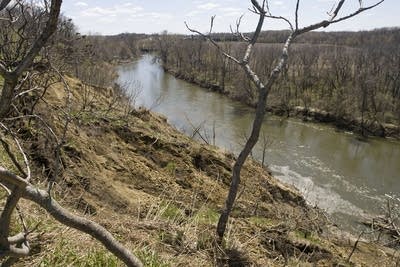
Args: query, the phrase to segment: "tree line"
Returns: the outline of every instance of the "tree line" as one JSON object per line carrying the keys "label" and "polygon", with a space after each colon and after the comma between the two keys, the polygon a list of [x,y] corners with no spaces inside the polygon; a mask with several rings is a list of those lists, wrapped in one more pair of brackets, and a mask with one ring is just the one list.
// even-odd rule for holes
{"label": "tree line", "polygon": [[[63,178],[64,163],[62,158],[69,124],[76,119],[71,111],[70,89],[64,73],[75,75],[84,82],[106,87],[113,79],[113,72],[108,64],[115,59],[130,59],[137,53],[140,36],[122,34],[114,37],[86,36],[79,34],[71,20],[60,16],[62,0],[28,2],[21,0],[0,0],[0,142],[7,161],[0,164],[1,207],[0,212],[0,256],[1,266],[10,266],[31,254],[30,234],[37,229],[27,227],[18,206],[22,198],[35,203],[61,223],[92,236],[128,266],[143,266],[140,260],[99,224],[70,212],[61,206],[54,197],[53,185]],[[291,110],[300,105],[307,111],[314,107],[330,111],[339,116],[356,116],[349,111],[350,104],[363,117],[383,124],[387,120],[399,121],[398,110],[398,48],[385,51],[394,54],[390,57],[384,53],[343,46],[299,44],[293,46],[295,56],[287,56],[293,40],[306,33],[352,17],[380,4],[382,0],[367,8],[362,5],[350,15],[343,17],[337,16],[346,0],[340,0],[327,19],[303,28],[298,27],[297,19],[300,0],[297,0],[295,24],[289,22],[291,30],[286,38],[285,45],[257,43],[265,17],[273,18],[268,7],[268,1],[251,0],[254,13],[259,17],[258,24],[253,37],[243,37],[241,42],[216,42],[210,35],[199,35],[203,38],[171,36],[167,34],[151,37],[166,67],[188,79],[198,80],[215,85],[236,98],[257,106],[252,132],[233,166],[230,189],[217,226],[218,243],[222,244],[226,226],[236,198],[242,167],[258,139],[269,95],[274,104],[289,114]],[[44,97],[51,84],[60,83],[65,91],[65,106],[51,107]],[[39,101],[48,110],[55,110],[54,114],[38,113],[36,107]],[[20,217],[20,232],[13,233],[16,212]],[[359,90],[353,91],[349,89],[357,86]],[[390,63],[393,69],[384,68]],[[38,154],[39,150],[45,154]]]}
{"label": "tree line", "polygon": [[[295,113],[312,114],[319,120],[333,122],[351,127],[356,123],[356,130],[362,133],[383,136],[397,134],[400,123],[400,49],[400,29],[395,28],[358,32],[310,32],[300,36],[291,47],[289,63],[272,89],[269,101],[269,109],[277,113],[290,116]],[[257,98],[257,91],[237,65],[223,57],[216,47],[198,36],[184,36],[163,34],[156,37],[154,43],[157,48],[165,68],[179,77],[222,92],[233,98],[254,106]],[[256,73],[264,75],[270,72],[282,47],[282,39],[288,35],[287,31],[260,32],[259,41],[255,46],[250,64]],[[230,54],[237,56],[245,50],[246,44],[241,41],[228,40],[231,34],[211,34],[214,39]]]}

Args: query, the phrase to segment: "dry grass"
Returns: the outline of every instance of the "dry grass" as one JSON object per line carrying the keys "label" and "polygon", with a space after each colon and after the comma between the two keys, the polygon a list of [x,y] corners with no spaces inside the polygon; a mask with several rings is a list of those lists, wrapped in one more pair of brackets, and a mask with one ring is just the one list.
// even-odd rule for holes
{"label": "dry grass", "polygon": [[[240,198],[237,202],[228,229],[226,240],[222,247],[217,246],[214,237],[215,225],[227,191],[231,169],[234,159],[232,155],[217,148],[196,143],[167,124],[165,118],[143,109],[134,111],[130,116],[122,116],[119,109],[107,110],[112,91],[99,88],[93,94],[91,111],[81,109],[82,98],[79,92],[79,80],[68,79],[72,90],[73,120],[68,131],[66,144],[63,149],[63,157],[66,167],[56,185],[56,198],[71,210],[91,218],[105,227],[144,261],[146,266],[279,266],[286,264],[293,266],[330,266],[344,262],[353,245],[342,237],[335,238],[330,233],[329,224],[319,210],[309,208],[297,191],[280,183],[272,177],[257,163],[250,160],[245,164]],[[119,262],[95,241],[87,236],[63,226],[53,220],[50,216],[28,202],[22,202],[22,209],[31,228],[40,221],[37,231],[31,236],[34,254],[19,265],[21,266],[121,266]],[[390,266],[393,261],[389,252],[381,255],[378,246],[368,244],[368,250],[357,250],[352,258],[356,265],[366,262],[372,265]],[[55,85],[46,96],[46,100],[54,107],[65,99],[65,92]],[[57,109],[44,112],[49,106],[42,104],[39,108],[46,120],[53,122],[54,127],[60,127]],[[43,167],[41,162],[34,162],[34,172],[40,180]],[[36,154],[43,153],[37,149]]]}

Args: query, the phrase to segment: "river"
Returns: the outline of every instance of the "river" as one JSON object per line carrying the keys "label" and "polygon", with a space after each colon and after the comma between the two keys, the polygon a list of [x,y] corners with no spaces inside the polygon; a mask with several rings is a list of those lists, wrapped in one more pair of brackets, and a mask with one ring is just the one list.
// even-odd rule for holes
{"label": "river", "polygon": [[[400,186],[400,142],[373,138],[366,141],[360,140],[356,135],[338,130],[328,125],[301,121],[297,119],[289,119],[268,115],[264,122],[262,130],[269,142],[265,156],[265,161],[277,179],[296,186],[311,205],[315,205],[325,210],[340,227],[351,230],[356,226],[355,221],[366,214],[380,214],[387,195],[399,196]],[[154,61],[154,56],[144,55],[138,61],[118,66],[119,83],[128,85],[133,92],[139,92],[135,102],[135,106],[144,106],[167,117],[169,122],[181,131],[191,134],[194,126],[202,125],[201,136],[213,142],[212,133],[215,128],[215,145],[237,153],[249,133],[254,115],[253,109],[219,94],[215,93],[178,79],[163,71],[162,67]],[[253,155],[257,160],[262,158],[262,141],[253,150]]]}

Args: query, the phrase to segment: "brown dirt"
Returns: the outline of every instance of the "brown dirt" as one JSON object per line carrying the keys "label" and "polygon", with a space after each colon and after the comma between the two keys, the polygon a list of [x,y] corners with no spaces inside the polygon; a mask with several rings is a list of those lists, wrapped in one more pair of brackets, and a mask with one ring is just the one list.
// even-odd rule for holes
{"label": "brown dirt", "polygon": [[[73,118],[67,133],[67,139],[62,151],[65,168],[56,185],[57,199],[76,213],[87,216],[103,225],[134,251],[153,251],[164,265],[151,265],[145,256],[141,256],[151,266],[281,266],[286,264],[292,266],[396,266],[395,251],[364,242],[355,252],[350,263],[345,263],[355,240],[350,236],[344,237],[330,230],[332,227],[320,210],[309,207],[295,189],[279,182],[257,163],[251,160],[247,161],[243,169],[239,198],[235,206],[228,230],[226,241],[223,248],[216,248],[214,240],[214,231],[217,217],[227,193],[234,156],[216,147],[201,144],[184,135],[168,124],[165,118],[143,109],[134,111],[127,117],[120,110],[105,111],[112,96],[112,91],[93,87],[93,103],[83,111],[79,111],[82,101],[80,81],[69,78],[73,106],[72,110]],[[20,265],[45,266],[84,265],[89,246],[101,250],[98,243],[84,235],[58,224],[32,204],[24,203],[24,207],[29,209],[28,218],[42,220],[38,235],[33,238],[35,253]],[[60,85],[54,85],[45,97],[50,106],[43,103],[39,106],[39,112],[60,134],[62,124],[60,106],[64,104],[65,92]],[[37,137],[31,144],[31,156],[34,160],[37,181],[44,181],[47,170],[51,170],[53,155],[47,150],[45,137]],[[53,257],[47,265],[42,262],[55,252],[63,240],[68,240],[69,246],[81,261],[58,264]],[[66,248],[62,247],[62,254]]]}

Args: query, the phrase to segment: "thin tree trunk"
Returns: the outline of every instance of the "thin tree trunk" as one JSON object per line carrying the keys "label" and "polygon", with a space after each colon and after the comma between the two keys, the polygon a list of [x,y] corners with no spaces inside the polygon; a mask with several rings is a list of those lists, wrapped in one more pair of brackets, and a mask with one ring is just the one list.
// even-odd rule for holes
{"label": "thin tree trunk", "polygon": [[244,147],[237,159],[233,168],[230,189],[226,200],[224,209],[222,212],[217,225],[218,242],[221,243],[226,229],[226,226],[236,198],[240,181],[240,175],[242,167],[244,163],[254,147],[258,140],[263,120],[265,116],[266,110],[266,102],[269,90],[263,88],[259,95],[258,104],[257,103],[256,113],[251,134]]}
{"label": "thin tree trunk", "polygon": [[11,78],[5,78],[3,87],[0,98],[0,119],[5,117],[8,113],[10,110],[11,105],[14,94],[14,88],[16,87],[17,83],[17,79]]}

